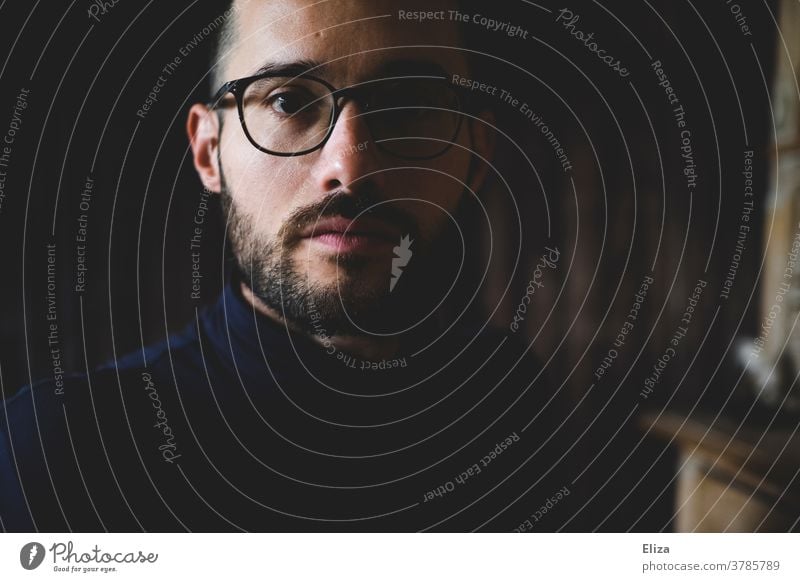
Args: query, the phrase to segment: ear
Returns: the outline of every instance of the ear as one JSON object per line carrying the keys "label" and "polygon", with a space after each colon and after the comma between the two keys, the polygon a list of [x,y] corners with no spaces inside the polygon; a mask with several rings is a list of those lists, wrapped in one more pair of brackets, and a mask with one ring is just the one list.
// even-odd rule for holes
{"label": "ear", "polygon": [[193,160],[195,168],[204,186],[210,191],[217,193],[221,191],[220,171],[218,161],[219,135],[219,120],[216,114],[203,104],[194,104],[190,110],[187,119],[186,128],[193,153]]}
{"label": "ear", "polygon": [[468,118],[471,145],[473,152],[468,180],[468,184],[473,192],[478,192],[483,185],[490,169],[489,163],[493,158],[496,146],[495,119],[494,113],[490,110],[482,110],[473,118]]}

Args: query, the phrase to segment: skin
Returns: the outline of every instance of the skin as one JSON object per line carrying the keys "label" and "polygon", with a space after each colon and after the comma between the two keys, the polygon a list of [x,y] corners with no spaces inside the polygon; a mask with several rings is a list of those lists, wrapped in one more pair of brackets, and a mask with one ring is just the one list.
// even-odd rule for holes
{"label": "skin", "polygon": [[[348,99],[331,136],[323,148],[305,156],[286,158],[268,155],[256,150],[244,135],[233,106],[223,110],[224,121],[221,132],[217,115],[202,104],[192,106],[186,123],[196,170],[205,187],[218,194],[222,188],[222,174],[236,211],[246,217],[258,238],[274,242],[294,211],[323,201],[335,192],[355,195],[367,189],[412,217],[422,238],[433,241],[448,219],[442,209],[453,213],[464,195],[464,185],[478,192],[488,171],[479,158],[491,159],[493,145],[486,124],[468,119],[462,127],[454,147],[437,159],[410,162],[387,154],[374,145],[358,103]],[[390,48],[429,44],[461,46],[457,27],[452,22],[424,23],[398,21],[397,9],[414,10],[414,2],[327,0],[249,0],[238,3],[236,23],[237,38],[225,63],[225,79],[234,79],[252,75],[267,62],[315,61],[326,65],[313,73],[337,87],[347,87],[381,75],[382,67],[395,60],[419,60],[435,63],[449,73],[469,74],[463,51],[432,48]],[[359,268],[344,266],[337,259],[337,251],[312,239],[302,239],[291,252],[293,265],[312,285],[368,295],[385,289],[391,272],[392,246],[387,244],[366,253]],[[398,350],[398,338],[347,333],[331,337],[337,348],[365,358],[392,357]],[[295,326],[243,285],[243,296],[261,313],[289,327]],[[392,202],[404,198],[421,198],[431,204],[405,200]],[[430,3],[419,3],[419,9],[432,10]],[[482,117],[491,124],[491,116],[485,112]],[[454,8],[447,1],[439,9]],[[388,13],[390,18],[373,18]]]}

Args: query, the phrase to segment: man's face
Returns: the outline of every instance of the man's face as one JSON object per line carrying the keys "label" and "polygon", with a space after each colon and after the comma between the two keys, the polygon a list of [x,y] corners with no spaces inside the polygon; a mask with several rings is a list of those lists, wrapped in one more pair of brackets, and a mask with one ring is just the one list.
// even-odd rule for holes
{"label": "man's face", "polygon": [[[468,121],[462,124],[454,145],[441,156],[424,161],[399,158],[376,147],[361,104],[345,97],[335,128],[322,149],[298,157],[279,157],[259,151],[246,138],[233,107],[224,108],[218,151],[220,182],[233,249],[248,286],[265,305],[302,327],[308,328],[313,311],[327,321],[328,333],[394,331],[376,323],[382,319],[403,319],[405,326],[411,325],[413,295],[445,292],[436,288],[436,261],[460,262],[461,256],[445,258],[436,255],[460,235],[453,221],[469,181],[472,140]],[[238,3],[236,39],[226,62],[225,75],[228,80],[253,75],[263,67],[313,63],[320,65],[310,73],[339,89],[390,76],[428,74],[434,69],[444,76],[466,73],[466,60],[462,51],[443,48],[414,48],[423,45],[460,46],[457,26],[449,22],[423,24],[398,20],[398,3],[389,1],[312,0],[248,1]],[[413,9],[413,2],[403,2],[402,9]]]}

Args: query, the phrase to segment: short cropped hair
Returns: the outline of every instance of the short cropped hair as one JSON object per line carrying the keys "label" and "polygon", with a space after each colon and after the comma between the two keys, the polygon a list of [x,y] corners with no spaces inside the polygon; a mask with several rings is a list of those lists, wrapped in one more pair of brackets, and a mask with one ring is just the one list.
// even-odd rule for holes
{"label": "short cropped hair", "polygon": [[[210,94],[212,95],[228,80],[225,75],[227,56],[233,48],[236,41],[237,29],[235,0],[228,0],[224,5],[227,9],[223,12],[226,16],[221,26],[217,31],[211,53]],[[477,0],[454,0],[459,10],[465,11],[477,5]],[[470,37],[464,25],[460,25],[461,34],[466,49],[470,44]],[[471,60],[468,52],[467,59]]]}

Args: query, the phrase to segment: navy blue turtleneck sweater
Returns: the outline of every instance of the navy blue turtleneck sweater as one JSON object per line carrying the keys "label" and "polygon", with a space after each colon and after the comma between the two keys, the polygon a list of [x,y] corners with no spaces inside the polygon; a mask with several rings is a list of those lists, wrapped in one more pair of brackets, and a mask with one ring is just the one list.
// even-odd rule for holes
{"label": "navy blue turtleneck sweater", "polygon": [[[326,341],[321,327],[317,343],[256,314],[232,283],[218,300],[181,333],[84,376],[68,377],[62,389],[49,380],[24,389],[0,407],[0,529],[11,531],[378,531],[553,530],[569,520],[574,511],[563,453],[575,437],[561,424],[569,414],[527,350],[510,334],[461,323],[430,337],[431,344],[391,360],[367,361],[345,354]],[[540,512],[548,503],[561,505],[559,512]]]}

